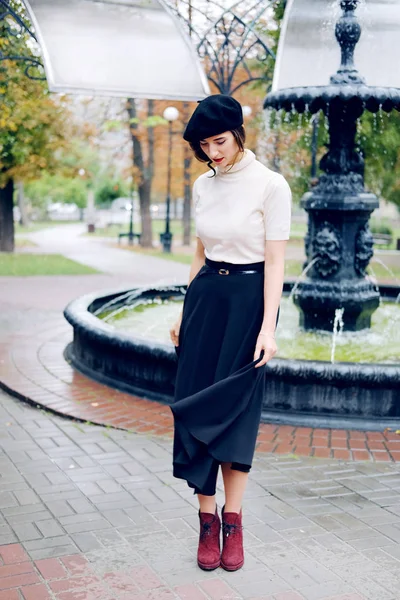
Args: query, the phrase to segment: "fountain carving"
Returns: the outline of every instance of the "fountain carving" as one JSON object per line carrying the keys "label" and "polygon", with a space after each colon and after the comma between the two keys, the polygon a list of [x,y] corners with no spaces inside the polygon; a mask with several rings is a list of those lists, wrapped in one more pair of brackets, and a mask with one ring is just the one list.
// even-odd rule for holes
{"label": "fountain carving", "polygon": [[341,49],[341,63],[337,73],[330,78],[330,84],[326,86],[290,88],[271,93],[265,98],[264,107],[291,111],[316,113],[322,110],[328,120],[330,140],[328,150],[321,160],[320,167],[323,172],[316,186],[302,198],[301,204],[309,214],[309,223],[305,246],[307,259],[305,266],[309,265],[315,258],[320,258],[309,271],[306,279],[299,284],[293,299],[300,310],[300,325],[306,329],[312,329],[332,331],[337,309],[343,309],[344,330],[358,330],[370,327],[372,314],[379,307],[379,291],[366,277],[365,272],[373,253],[372,248],[372,238],[368,225],[369,216],[380,204],[375,195],[366,191],[364,185],[364,159],[356,144],[357,122],[365,110],[370,112],[400,110],[400,89],[369,87],[354,65],[354,50],[361,36],[361,27],[354,13],[360,0],[341,0],[340,5],[343,12],[335,28],[336,37]]}

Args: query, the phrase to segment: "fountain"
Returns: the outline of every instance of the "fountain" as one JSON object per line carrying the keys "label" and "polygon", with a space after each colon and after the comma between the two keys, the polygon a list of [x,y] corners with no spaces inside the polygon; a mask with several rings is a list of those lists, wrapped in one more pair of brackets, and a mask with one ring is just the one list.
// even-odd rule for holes
{"label": "fountain", "polygon": [[[263,404],[262,421],[317,427],[381,430],[387,427],[400,428],[400,346],[396,336],[400,323],[399,286],[377,286],[365,274],[372,255],[372,237],[368,225],[369,216],[378,205],[378,199],[364,189],[364,161],[355,144],[356,122],[365,109],[372,112],[400,109],[400,89],[368,87],[354,66],[353,53],[361,32],[355,13],[358,0],[341,0],[343,13],[335,29],[342,53],[341,65],[328,86],[290,88],[271,93],[265,99],[265,107],[291,111],[316,113],[322,110],[329,121],[330,141],[328,152],[321,161],[322,175],[314,189],[303,197],[302,203],[309,215],[309,226],[306,241],[307,262],[302,275],[296,283],[285,282],[278,337],[281,355],[268,363],[266,370],[266,391]],[[168,325],[173,322],[178,310],[176,300],[182,301],[186,285],[144,288],[84,296],[71,303],[63,313],[74,329],[74,340],[66,349],[66,358],[80,371],[106,384],[161,402],[170,403],[173,397],[176,362],[175,352],[168,338]],[[124,321],[117,327],[119,318],[141,312],[148,314],[145,328],[136,319],[130,325]],[[343,342],[357,341],[350,357],[343,354]],[[309,355],[306,347],[315,329],[321,332]],[[375,343],[375,362],[363,352]],[[301,311],[300,330],[296,330],[297,310],[291,299]],[[157,319],[165,331],[160,335],[153,332]],[[378,322],[379,340],[374,329],[369,330],[371,319]],[[382,337],[382,332],[392,335],[387,343]],[[353,362],[358,351],[361,362]],[[382,299],[389,304],[380,307]],[[386,344],[387,353],[380,352]]]}
{"label": "fountain", "polygon": [[368,86],[354,65],[354,51],[361,35],[361,27],[354,13],[360,0],[341,0],[340,5],[343,13],[336,25],[335,34],[341,49],[341,64],[337,72],[330,78],[330,85],[324,86],[289,88],[270,93],[265,99],[264,108],[283,109],[287,111],[317,113],[322,110],[329,123],[330,148],[320,162],[320,167],[323,173],[314,189],[303,197],[301,204],[309,216],[308,230],[305,241],[305,247],[308,265],[315,261],[305,280],[300,282],[294,294],[294,301],[300,310],[300,325],[307,330],[323,330],[332,331],[337,310],[341,308],[344,330],[360,330],[370,327],[372,314],[379,305],[379,291],[366,277],[366,270],[373,254],[373,238],[368,225],[369,218],[373,210],[380,205],[375,195],[366,191],[364,185],[364,160],[355,142],[358,120],[365,110],[375,113],[381,110],[389,112],[394,108],[400,110],[400,89]]}

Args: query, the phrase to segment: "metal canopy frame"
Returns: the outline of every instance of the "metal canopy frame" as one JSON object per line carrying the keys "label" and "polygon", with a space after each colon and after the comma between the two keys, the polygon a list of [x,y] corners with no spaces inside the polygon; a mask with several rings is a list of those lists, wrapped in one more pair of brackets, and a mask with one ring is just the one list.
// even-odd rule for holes
{"label": "metal canopy frame", "polygon": [[[194,47],[176,17],[163,0],[21,0],[33,25],[33,32],[14,11],[7,0],[0,0],[1,16],[5,19],[12,17],[19,27],[23,27],[40,45],[47,80],[50,91],[79,94],[177,100],[200,100],[210,93],[207,81]],[[26,74],[34,78],[43,78],[32,71],[32,67],[41,68],[40,59],[8,55],[2,59],[25,60],[27,64]]]}
{"label": "metal canopy frame", "polygon": [[[328,84],[330,75],[335,73],[340,64],[340,51],[335,38],[335,24],[341,13],[339,0],[332,2],[325,0],[288,0],[282,25],[277,54],[275,71],[272,90],[303,86],[316,86]],[[395,58],[398,45],[400,25],[400,0],[368,0],[359,4],[357,15],[363,32],[355,53],[355,61],[358,68],[365,78],[367,85],[387,87],[400,87],[400,68]]]}
{"label": "metal canopy frame", "polygon": [[[0,22],[3,22],[6,30],[11,36],[15,38],[23,32],[25,32],[37,43],[37,39],[34,33],[25,22],[13,9],[7,0],[0,0]],[[8,60],[26,64],[24,74],[31,79],[38,80],[45,80],[44,67],[40,59],[13,53],[8,54],[0,50],[0,62]],[[11,26],[10,19],[13,21],[14,27]]]}
{"label": "metal canopy frame", "polygon": [[[251,62],[256,59],[259,65],[270,58],[274,61],[275,55],[268,42],[257,30],[257,24],[268,9],[272,7],[276,0],[240,0],[228,8],[217,1],[207,0],[208,13],[204,11],[200,5],[195,6],[191,0],[179,0],[179,3],[170,3],[170,7],[184,23],[190,37],[195,45],[199,57],[203,59],[208,79],[214,84],[220,93],[232,95],[241,87],[255,81],[264,81],[268,84],[271,80],[267,77],[259,74],[259,69],[255,70]],[[234,77],[241,66],[247,76],[238,84],[234,86]]]}

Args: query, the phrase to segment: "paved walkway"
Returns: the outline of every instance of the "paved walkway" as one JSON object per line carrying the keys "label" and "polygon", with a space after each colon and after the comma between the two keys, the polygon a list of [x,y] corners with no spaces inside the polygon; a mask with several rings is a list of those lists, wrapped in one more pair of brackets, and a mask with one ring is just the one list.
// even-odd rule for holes
{"label": "paved walkway", "polygon": [[[0,526],[0,600],[234,600],[400,600],[400,480],[399,465],[340,462],[332,460],[257,454],[244,503],[244,530],[247,553],[244,569],[234,574],[219,569],[209,574],[196,567],[197,529],[196,500],[185,483],[174,479],[171,474],[171,441],[147,435],[75,423],[26,406],[0,392],[0,504],[2,515]],[[222,503],[220,485],[217,502]]]}
{"label": "paved walkway", "polygon": [[[63,317],[62,312],[68,302],[82,294],[96,290],[137,284],[174,282],[187,280],[188,266],[117,249],[111,249],[92,239],[78,237],[83,229],[81,224],[45,230],[31,235],[41,248],[80,258],[86,264],[99,268],[104,264],[109,265],[117,257],[120,270],[118,276],[112,274],[59,277],[2,278],[3,284],[0,288],[0,382],[4,389],[36,405],[63,415],[90,422],[142,432],[149,432],[170,438],[172,434],[172,416],[167,407],[120,392],[94,382],[73,370],[63,357],[63,351],[72,338],[72,330]],[[257,452],[362,461],[395,462],[400,460],[400,436],[393,431],[375,432],[312,429],[303,427],[290,427],[261,424],[257,446]]]}
{"label": "paved walkway", "polygon": [[[0,391],[0,600],[236,600],[400,600],[400,464],[400,436],[393,432],[373,433],[332,431],[262,425],[253,470],[244,505],[247,556],[243,571],[205,573],[196,567],[197,521],[196,500],[185,483],[171,478],[171,418],[169,408],[118,392],[90,381],[66,364],[61,354],[72,333],[60,314],[67,302],[83,293],[119,286],[187,280],[188,266],[105,247],[95,240],[78,237],[79,229],[55,228],[45,236],[34,234],[41,250],[59,252],[103,271],[99,276],[2,278],[0,289],[0,380],[24,398],[67,415],[127,429],[102,427],[59,417],[17,401]],[[219,486],[218,501],[223,502]]]}
{"label": "paved walkway", "polygon": [[[168,407],[121,392],[95,382],[74,370],[65,360],[63,354],[66,345],[72,341],[72,330],[59,312],[50,312],[46,314],[31,312],[35,322],[21,318],[20,311],[15,311],[15,321],[23,332],[10,333],[0,345],[0,384],[3,388],[36,405],[63,415],[94,423],[141,432],[147,432],[171,438],[173,425],[171,412]],[[360,461],[400,462],[400,436],[394,431],[375,432],[314,429],[305,427],[279,426],[261,423],[257,444],[257,452],[297,455]]]}
{"label": "paved walkway", "polygon": [[107,245],[95,238],[87,237],[80,235],[86,231],[85,224],[70,224],[50,228],[32,233],[26,236],[35,243],[37,252],[50,253],[59,253],[71,259],[96,269],[104,273],[130,278],[136,283],[148,283],[150,274],[153,282],[163,283],[179,280],[179,282],[188,280],[189,266],[167,260],[162,260],[149,256],[137,254]]}

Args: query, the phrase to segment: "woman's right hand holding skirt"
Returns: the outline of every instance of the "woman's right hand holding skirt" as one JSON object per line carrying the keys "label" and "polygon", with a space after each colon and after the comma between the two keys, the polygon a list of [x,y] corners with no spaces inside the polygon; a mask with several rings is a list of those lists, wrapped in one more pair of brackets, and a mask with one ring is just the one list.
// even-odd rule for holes
{"label": "woman's right hand holding skirt", "polygon": [[182,312],[181,312],[177,320],[170,330],[170,337],[172,342],[176,347],[179,346],[179,335],[182,319]]}

